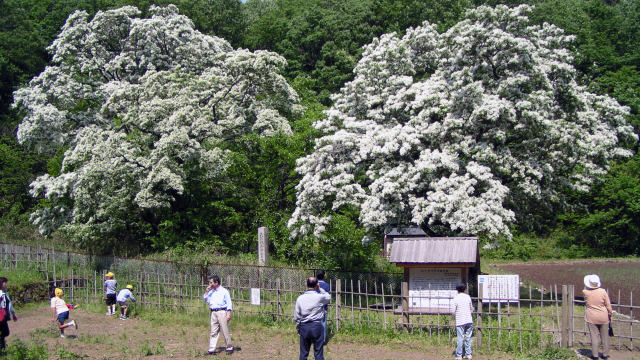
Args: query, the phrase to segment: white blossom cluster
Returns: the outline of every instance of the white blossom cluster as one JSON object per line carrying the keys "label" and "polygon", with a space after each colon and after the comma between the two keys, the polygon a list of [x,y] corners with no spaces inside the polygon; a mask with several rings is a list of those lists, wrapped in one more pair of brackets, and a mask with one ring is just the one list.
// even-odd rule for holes
{"label": "white blossom cluster", "polygon": [[630,144],[638,140],[626,120],[629,110],[609,97],[592,94],[578,84],[567,46],[573,39],[554,25],[533,26],[528,21],[529,6],[523,5],[515,8],[483,6],[468,12],[463,20],[444,33],[439,34],[431,24],[408,30],[403,37],[392,34],[383,35],[364,48],[364,54],[354,70],[355,78],[333,97],[334,104],[326,113],[326,118],[313,124],[324,134],[316,142],[315,152],[298,160],[298,172],[304,176],[298,186],[297,206],[289,223],[294,235],[311,233],[318,235],[325,231],[332,214],[348,207],[358,209],[361,223],[370,230],[385,225],[414,223],[435,230],[444,225],[452,233],[511,236],[508,225],[514,222],[519,203],[534,199],[558,202],[561,189],[586,190],[592,182],[607,171],[608,163],[613,157],[632,155],[620,143]]}
{"label": "white blossom cluster", "polygon": [[14,105],[25,115],[18,131],[18,140],[43,152],[65,149],[60,176],[43,175],[32,183],[31,194],[51,199],[52,207],[33,214],[32,220],[45,234],[66,222],[79,235],[96,236],[126,225],[128,217],[141,211],[169,207],[190,181],[206,181],[220,176],[227,169],[229,152],[220,145],[250,133],[266,136],[292,132],[287,118],[301,112],[298,96],[280,73],[285,64],[284,58],[271,52],[235,50],[223,39],[205,35],[195,30],[192,21],[178,13],[177,7],[170,5],[166,7],[150,7],[151,18],[139,18],[140,10],[131,6],[97,13],[89,22],[87,12],[77,11],[70,15],[61,32],[49,48],[53,56],[53,65],[49,66],[26,87],[16,91]]}

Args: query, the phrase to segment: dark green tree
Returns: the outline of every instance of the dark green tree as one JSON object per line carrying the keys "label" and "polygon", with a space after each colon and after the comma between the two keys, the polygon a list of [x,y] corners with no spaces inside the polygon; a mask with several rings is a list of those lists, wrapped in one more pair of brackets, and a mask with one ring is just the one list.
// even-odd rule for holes
{"label": "dark green tree", "polygon": [[578,243],[586,245],[597,250],[604,256],[640,255],[640,176],[640,155],[636,155],[633,159],[615,166],[607,176],[604,182],[592,190],[592,198],[587,200],[588,206],[581,211],[577,211],[563,217],[567,222],[570,229],[572,229]]}

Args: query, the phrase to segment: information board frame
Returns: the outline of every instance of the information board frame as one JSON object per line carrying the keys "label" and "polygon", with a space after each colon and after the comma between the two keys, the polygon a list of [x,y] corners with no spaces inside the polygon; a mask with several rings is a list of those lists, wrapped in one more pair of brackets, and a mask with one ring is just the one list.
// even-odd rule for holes
{"label": "information board frame", "polygon": [[478,275],[477,283],[479,291],[481,288],[480,299],[482,302],[493,303],[519,302],[520,298],[520,284],[519,275]]}

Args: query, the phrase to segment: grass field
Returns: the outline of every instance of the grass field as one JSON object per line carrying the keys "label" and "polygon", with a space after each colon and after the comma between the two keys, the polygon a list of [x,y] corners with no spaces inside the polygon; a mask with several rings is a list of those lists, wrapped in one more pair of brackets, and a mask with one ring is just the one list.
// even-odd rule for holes
{"label": "grass field", "polygon": [[[19,321],[10,323],[12,333],[8,340],[10,347],[8,359],[182,359],[205,358],[208,338],[208,322],[206,311],[200,316],[193,314],[159,313],[138,308],[131,320],[123,321],[105,315],[102,306],[92,305],[73,311],[71,317],[79,322],[79,330],[67,330],[67,338],[61,339],[52,324],[47,304],[32,304],[19,310]],[[327,360],[391,359],[395,360],[442,359],[452,358],[453,342],[439,346],[432,345],[426,336],[399,332],[384,334],[353,330],[349,332],[337,334],[331,338],[325,352]],[[298,354],[298,338],[292,323],[273,323],[268,325],[254,319],[232,319],[231,326],[233,342],[240,350],[225,359],[296,359]],[[503,352],[474,352],[474,359],[573,359],[572,351],[545,349],[537,352],[522,354],[511,354]],[[225,342],[220,338],[219,347]]]}

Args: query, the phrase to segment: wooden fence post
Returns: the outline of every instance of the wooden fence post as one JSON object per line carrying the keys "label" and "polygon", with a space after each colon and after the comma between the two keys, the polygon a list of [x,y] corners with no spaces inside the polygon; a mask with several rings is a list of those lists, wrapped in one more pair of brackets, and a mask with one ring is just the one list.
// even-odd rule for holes
{"label": "wooden fence post", "polygon": [[407,331],[409,328],[409,291],[408,282],[402,282],[402,289],[401,293],[402,299],[402,310],[403,326]]}
{"label": "wooden fence post", "polygon": [[568,347],[573,347],[574,343],[574,320],[573,322],[574,317],[575,289],[575,285],[568,285],[568,319],[567,323],[568,327]]}
{"label": "wooden fence post", "polygon": [[483,320],[483,305],[482,301],[483,295],[483,286],[478,286],[478,295],[477,318],[477,326],[476,345],[479,349],[482,345]]}
{"label": "wooden fence post", "polygon": [[568,286],[566,285],[562,285],[562,314],[561,337],[561,347],[567,348],[569,344],[568,329],[569,331],[569,318],[568,303],[569,299]]}
{"label": "wooden fence post", "polygon": [[283,314],[281,300],[281,285],[280,278],[277,278],[276,281],[276,285],[277,303],[277,307],[276,312],[277,310],[277,316],[279,320]]}
{"label": "wooden fence post", "polygon": [[71,301],[74,301],[75,294],[74,289],[74,272],[72,267],[70,272],[71,292]]}
{"label": "wooden fence post", "polygon": [[340,279],[336,279],[335,292],[336,290],[336,303],[335,307],[336,315],[335,321],[336,327],[336,332],[338,332],[340,328],[341,308],[341,281]]}

